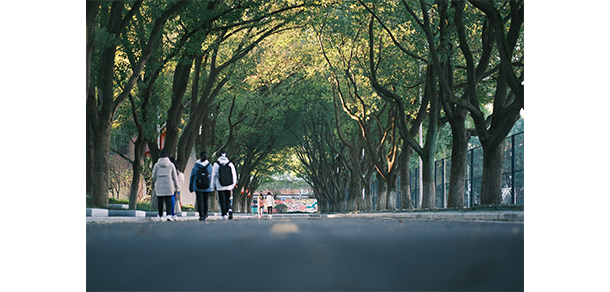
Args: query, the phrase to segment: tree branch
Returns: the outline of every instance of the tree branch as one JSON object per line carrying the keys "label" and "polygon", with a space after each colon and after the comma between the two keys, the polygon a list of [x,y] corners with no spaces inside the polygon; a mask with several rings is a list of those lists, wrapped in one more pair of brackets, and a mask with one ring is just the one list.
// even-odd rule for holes
{"label": "tree branch", "polygon": [[362,0],[358,0],[359,3],[379,22],[382,27],[388,34],[396,46],[402,51],[406,54],[416,59],[421,61],[426,64],[428,64],[428,60],[410,51],[400,44],[394,36],[390,30],[373,10],[368,7]]}

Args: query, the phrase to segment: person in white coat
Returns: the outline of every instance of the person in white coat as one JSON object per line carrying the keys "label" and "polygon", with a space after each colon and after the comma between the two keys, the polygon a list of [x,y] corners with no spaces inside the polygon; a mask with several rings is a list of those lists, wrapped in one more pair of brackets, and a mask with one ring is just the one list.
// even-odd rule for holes
{"label": "person in white coat", "polygon": [[171,216],[167,217],[163,216],[163,206],[165,203],[166,214],[170,215],[172,211],[171,197],[173,196],[175,191],[179,189],[179,182],[177,173],[175,167],[167,156],[166,151],[162,150],[159,155],[160,157],[153,168],[152,177],[155,187],[155,192],[158,199],[158,211],[159,213],[158,218],[163,221],[166,217],[169,222],[173,220]]}
{"label": "person in white coat", "polygon": [[219,202],[221,210],[221,215],[223,220],[229,219],[229,220],[233,218],[233,212],[230,199],[232,191],[237,183],[237,176],[235,167],[228,157],[225,150],[220,151],[220,156],[214,164],[213,167],[211,179],[211,183],[215,190],[217,190]]}
{"label": "person in white coat", "polygon": [[268,211],[269,218],[272,218],[272,214],[274,203],[274,199],[273,195],[269,192],[268,191],[266,198],[266,204]]}

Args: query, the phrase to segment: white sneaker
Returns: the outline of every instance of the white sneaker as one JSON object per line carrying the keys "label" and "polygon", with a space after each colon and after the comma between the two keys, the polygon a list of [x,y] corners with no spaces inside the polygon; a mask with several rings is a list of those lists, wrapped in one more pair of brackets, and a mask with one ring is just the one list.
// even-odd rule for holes
{"label": "white sneaker", "polygon": [[164,216],[161,216],[157,215],[157,221],[165,221]]}
{"label": "white sneaker", "polygon": [[172,221],[177,221],[177,215],[172,215]]}
{"label": "white sneaker", "polygon": [[228,218],[228,216],[227,215],[223,215],[222,218],[222,220],[227,220]]}
{"label": "white sneaker", "polygon": [[174,221],[173,216],[169,215],[167,217],[166,215],[167,221]]}

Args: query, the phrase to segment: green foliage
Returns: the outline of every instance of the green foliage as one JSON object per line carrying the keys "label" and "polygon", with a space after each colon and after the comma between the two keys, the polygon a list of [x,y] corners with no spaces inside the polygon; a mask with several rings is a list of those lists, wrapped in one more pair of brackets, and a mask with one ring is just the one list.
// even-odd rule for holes
{"label": "green foliage", "polygon": [[[426,7],[435,41],[431,45],[416,20],[423,21],[421,7],[416,1],[347,0],[343,1],[276,1],[247,0],[243,1],[192,1],[163,26],[163,34],[149,59],[137,85],[132,91],[133,103],[129,98],[117,109],[112,126],[112,144],[114,149],[126,148],[137,134],[133,110],[135,106],[147,140],[157,138],[161,127],[167,122],[173,92],[175,67],[178,63],[199,56],[204,56],[198,92],[192,92],[193,73],[189,76],[187,89],[182,102],[183,110],[179,123],[182,135],[188,122],[202,113],[194,113],[192,95],[201,98],[207,81],[214,77],[213,87],[228,78],[217,97],[210,101],[209,126],[211,130],[210,155],[223,148],[231,151],[238,170],[244,169],[253,182],[258,181],[260,188],[303,186],[304,181],[294,182],[277,178],[286,172],[313,185],[316,168],[332,168],[333,175],[343,178],[348,176],[344,163],[365,164],[371,161],[351,161],[346,146],[338,139],[341,132],[349,142],[361,148],[363,128],[367,129],[367,141],[378,146],[376,150],[384,156],[391,151],[391,139],[401,139],[397,131],[388,136],[383,130],[394,122],[397,116],[392,102],[381,96],[372,88],[369,43],[369,24],[372,20],[374,69],[379,84],[399,96],[405,104],[405,114],[409,121],[417,116],[427,63],[431,63],[430,45],[438,50],[440,58],[450,61],[453,70],[451,78],[458,98],[465,92],[466,61],[460,50],[454,21],[455,5],[448,5],[447,32],[441,37],[440,29],[441,1],[429,2]],[[129,78],[146,45],[154,22],[173,2],[159,1],[145,1],[120,35],[113,35],[103,28],[109,17],[110,2],[102,2],[95,33],[96,52],[92,60],[92,83],[96,82],[100,51],[109,45],[118,45],[115,59],[114,90],[119,92]],[[481,34],[487,20],[482,12],[467,2],[464,11],[465,36],[476,61],[483,52]],[[484,116],[488,117],[494,109],[484,106],[492,103],[496,93],[498,72],[485,76],[475,89]],[[436,151],[436,158],[448,157],[453,143],[449,124],[440,125]],[[150,161],[148,157],[142,162],[148,191],[152,190]],[[523,62],[523,38],[519,37],[513,56],[513,62]],[[494,49],[488,71],[499,66],[498,51]],[[307,8],[286,9],[291,5],[306,3]],[[500,8],[500,13],[509,20],[509,8]],[[467,117],[466,128],[474,128],[473,118]],[[211,76],[212,69],[221,68],[217,76]],[[405,8],[405,4],[414,11],[417,20]],[[331,178],[325,177],[329,189],[332,185]],[[125,3],[125,12],[134,3]],[[427,118],[423,124],[425,134],[428,123]],[[151,76],[159,75],[152,85]],[[241,50],[253,44],[251,51]],[[151,96],[145,95],[150,84]],[[272,29],[274,33],[261,38]]]}
{"label": "green foliage", "polygon": [[[137,205],[136,210],[145,211],[153,211],[153,210],[150,206],[150,202],[138,202]],[[127,199],[119,199],[111,198],[110,196],[108,204],[119,204],[128,205],[129,203]],[[98,208],[93,205],[92,200],[93,200],[91,196],[86,196],[86,208]],[[183,206],[183,211],[192,211],[193,207],[193,206],[189,204],[190,205]]]}
{"label": "green foliage", "polygon": [[127,204],[129,203],[128,200],[124,199],[121,199],[109,198],[109,204]]}
{"label": "green foliage", "polygon": [[259,190],[268,190],[274,194],[278,194],[282,190],[305,189],[309,189],[310,187],[303,179],[297,178],[295,174],[285,173],[281,175],[276,174],[270,175],[266,181],[260,186]]}
{"label": "green foliage", "polygon": [[104,48],[112,45],[116,45],[119,43],[119,39],[113,34],[109,33],[106,28],[107,27],[101,27],[96,33],[94,37],[95,42],[100,48]]}
{"label": "green foliage", "polygon": [[91,196],[87,195],[86,196],[86,208],[95,208],[95,206],[93,202],[93,198]]}

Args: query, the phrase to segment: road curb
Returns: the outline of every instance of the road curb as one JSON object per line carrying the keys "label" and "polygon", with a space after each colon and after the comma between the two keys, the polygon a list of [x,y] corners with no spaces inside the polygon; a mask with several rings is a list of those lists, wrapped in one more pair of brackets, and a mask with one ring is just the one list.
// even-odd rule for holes
{"label": "road curb", "polygon": [[331,214],[327,215],[327,218],[388,218],[405,219],[428,220],[462,220],[485,221],[497,221],[520,222],[524,222],[524,211],[498,211],[496,212],[426,212],[398,213],[366,213],[344,214]]}

